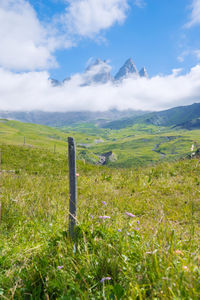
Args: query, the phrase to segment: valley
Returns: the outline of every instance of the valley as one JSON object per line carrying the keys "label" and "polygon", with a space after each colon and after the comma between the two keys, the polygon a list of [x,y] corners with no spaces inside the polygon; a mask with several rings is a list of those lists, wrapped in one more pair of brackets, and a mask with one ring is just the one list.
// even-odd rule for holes
{"label": "valley", "polygon": [[[0,229],[1,233],[0,248],[0,298],[5,299],[163,299],[199,299],[199,238],[200,234],[199,219],[199,179],[200,165],[197,150],[200,139],[200,129],[186,130],[180,126],[147,124],[141,115],[143,121],[117,129],[101,126],[99,121],[81,122],[55,127],[4,119],[0,119],[0,152],[1,156],[0,173],[0,202],[1,206]],[[69,191],[67,140],[68,136],[73,136],[77,146],[77,185],[78,199],[77,232],[76,239],[73,244],[68,235]]]}
{"label": "valley", "polygon": [[[197,121],[200,116],[200,104],[196,103],[192,105],[179,107],[159,112],[125,111],[112,110],[105,112],[75,112],[59,113],[37,112],[23,112],[19,113],[9,112],[0,113],[0,117],[5,116],[14,120],[1,119],[0,123],[1,137],[1,142],[19,145],[24,144],[24,137],[26,140],[26,144],[41,147],[45,147],[52,150],[56,147],[56,151],[62,152],[66,152],[67,146],[67,137],[72,136],[76,139],[77,147],[78,157],[89,163],[96,164],[101,164],[101,157],[106,153],[112,152],[112,159],[106,159],[106,164],[111,167],[121,168],[151,165],[158,163],[162,160],[167,161],[173,161],[184,158],[191,154],[191,147],[194,143],[198,144],[200,140],[200,129]],[[29,120],[30,123],[21,123],[13,119],[20,120]],[[52,127],[43,126],[47,124]],[[31,123],[31,120],[35,122],[36,124]]]}
{"label": "valley", "polygon": [[99,164],[99,157],[105,153],[112,152],[115,159],[107,160],[106,164],[111,167],[121,168],[151,165],[158,163],[162,160],[167,161],[174,161],[187,156],[191,154],[191,147],[194,142],[199,142],[200,134],[200,130],[187,130],[161,126],[141,124],[137,124],[120,130],[113,130],[99,127],[91,123],[83,123],[72,126],[66,126],[59,128],[53,128],[41,125],[37,125],[28,123],[21,123],[16,121],[0,120],[1,143],[20,145],[24,145],[25,138],[25,145],[31,147],[38,147],[45,148],[52,151],[57,151],[61,153],[66,153],[67,149],[67,137],[72,135],[75,139],[77,144],[77,151],[79,159],[82,159],[89,163],[95,164]]}

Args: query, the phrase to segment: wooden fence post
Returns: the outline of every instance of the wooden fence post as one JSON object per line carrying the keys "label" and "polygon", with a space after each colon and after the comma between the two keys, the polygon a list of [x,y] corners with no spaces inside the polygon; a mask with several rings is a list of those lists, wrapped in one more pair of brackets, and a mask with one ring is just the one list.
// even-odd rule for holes
{"label": "wooden fence post", "polygon": [[[2,170],[2,151],[0,147],[0,173]],[[0,225],[1,223],[1,218],[2,214],[1,201],[0,203]]]}
{"label": "wooden fence post", "polygon": [[69,234],[70,238],[75,238],[76,234],[76,221],[77,201],[77,197],[76,170],[76,151],[74,139],[72,137],[68,137],[68,150],[69,170],[69,189],[70,193],[69,210]]}
{"label": "wooden fence post", "polygon": [[24,135],[24,146],[26,143],[26,137]]}
{"label": "wooden fence post", "polygon": [[0,148],[0,172],[2,168],[2,150]]}
{"label": "wooden fence post", "polygon": [[54,153],[56,153],[56,144],[54,144]]}

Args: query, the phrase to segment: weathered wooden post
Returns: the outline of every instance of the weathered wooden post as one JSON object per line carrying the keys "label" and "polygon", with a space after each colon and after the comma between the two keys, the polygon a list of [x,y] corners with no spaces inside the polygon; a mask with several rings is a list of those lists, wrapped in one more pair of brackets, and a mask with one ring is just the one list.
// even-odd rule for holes
{"label": "weathered wooden post", "polygon": [[76,152],[74,139],[72,137],[68,137],[68,150],[69,170],[69,189],[70,193],[69,210],[69,234],[70,238],[75,238],[76,232],[76,221],[77,201],[77,193],[76,174]]}
{"label": "weathered wooden post", "polygon": [[26,137],[24,135],[24,146],[26,143]]}
{"label": "weathered wooden post", "polygon": [[[0,171],[2,171],[2,152],[1,151],[3,150],[0,149]],[[1,201],[0,204],[0,225],[1,223],[1,214],[2,216],[1,207]]]}
{"label": "weathered wooden post", "polygon": [[56,153],[56,144],[54,144],[54,153]]}
{"label": "weathered wooden post", "polygon": [[0,170],[1,172],[2,160],[2,153],[0,148]]}

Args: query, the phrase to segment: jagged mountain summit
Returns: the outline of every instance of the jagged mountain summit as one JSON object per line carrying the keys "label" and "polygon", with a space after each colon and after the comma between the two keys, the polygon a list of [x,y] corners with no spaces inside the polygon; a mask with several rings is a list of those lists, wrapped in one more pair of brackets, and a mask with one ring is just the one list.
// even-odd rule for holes
{"label": "jagged mountain summit", "polygon": [[116,79],[114,80],[120,80],[131,76],[134,75],[138,76],[138,74],[139,74],[137,69],[136,66],[131,58],[129,58],[120,69],[117,74],[116,74],[114,78]]}
{"label": "jagged mountain summit", "polygon": [[93,63],[89,65],[83,74],[83,78],[84,80],[86,85],[88,85],[94,83],[98,83],[103,84],[113,80],[113,79],[110,72],[111,72],[111,68],[110,65],[104,60],[103,62],[102,60],[98,58]]}
{"label": "jagged mountain summit", "polygon": [[[80,77],[82,82],[79,86],[87,86],[93,84],[104,84],[110,82],[118,82],[130,77],[135,79],[141,77],[143,77],[148,78],[148,74],[146,68],[144,67],[138,72],[137,68],[132,58],[129,58],[119,70],[115,76],[114,75],[114,79],[111,74],[111,67],[106,60],[102,60],[98,58],[89,65],[84,72],[85,73],[80,74]],[[52,86],[56,87],[57,86],[63,85],[65,82],[69,81],[74,78],[73,77],[69,77],[67,78],[60,82],[60,81],[54,79],[50,79]]]}
{"label": "jagged mountain summit", "polygon": [[139,72],[140,77],[143,77],[148,78],[148,74],[146,69],[144,66]]}

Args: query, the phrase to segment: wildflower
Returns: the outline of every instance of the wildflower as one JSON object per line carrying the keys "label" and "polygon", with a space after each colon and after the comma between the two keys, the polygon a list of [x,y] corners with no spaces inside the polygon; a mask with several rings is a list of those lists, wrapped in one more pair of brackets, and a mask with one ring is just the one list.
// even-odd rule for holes
{"label": "wildflower", "polygon": [[194,144],[192,144],[191,148],[191,152],[195,151],[194,150]]}
{"label": "wildflower", "polygon": [[17,203],[19,201],[15,199],[12,199],[10,200]]}
{"label": "wildflower", "polygon": [[53,224],[52,223],[49,224],[52,228]]}
{"label": "wildflower", "polygon": [[121,229],[116,230],[119,232],[121,232]]}
{"label": "wildflower", "polygon": [[111,277],[105,277],[103,278],[102,278],[100,282],[102,283],[106,280],[111,280]]}
{"label": "wildflower", "polygon": [[99,219],[110,219],[110,216],[99,216]]}
{"label": "wildflower", "polygon": [[175,253],[180,255],[183,256],[184,256],[184,253],[180,250],[176,250]]}
{"label": "wildflower", "polygon": [[124,213],[130,217],[137,217],[131,213],[128,212]]}
{"label": "wildflower", "polygon": [[65,267],[63,266],[58,266],[57,269],[60,270]]}
{"label": "wildflower", "polygon": [[106,205],[106,202],[104,201],[102,201],[102,204]]}
{"label": "wildflower", "polygon": [[76,173],[76,176],[79,177],[79,173]]}
{"label": "wildflower", "polygon": [[137,220],[137,224],[140,224],[139,220]]}
{"label": "wildflower", "polygon": [[187,266],[183,266],[183,268],[185,271],[189,271],[188,267]]}

